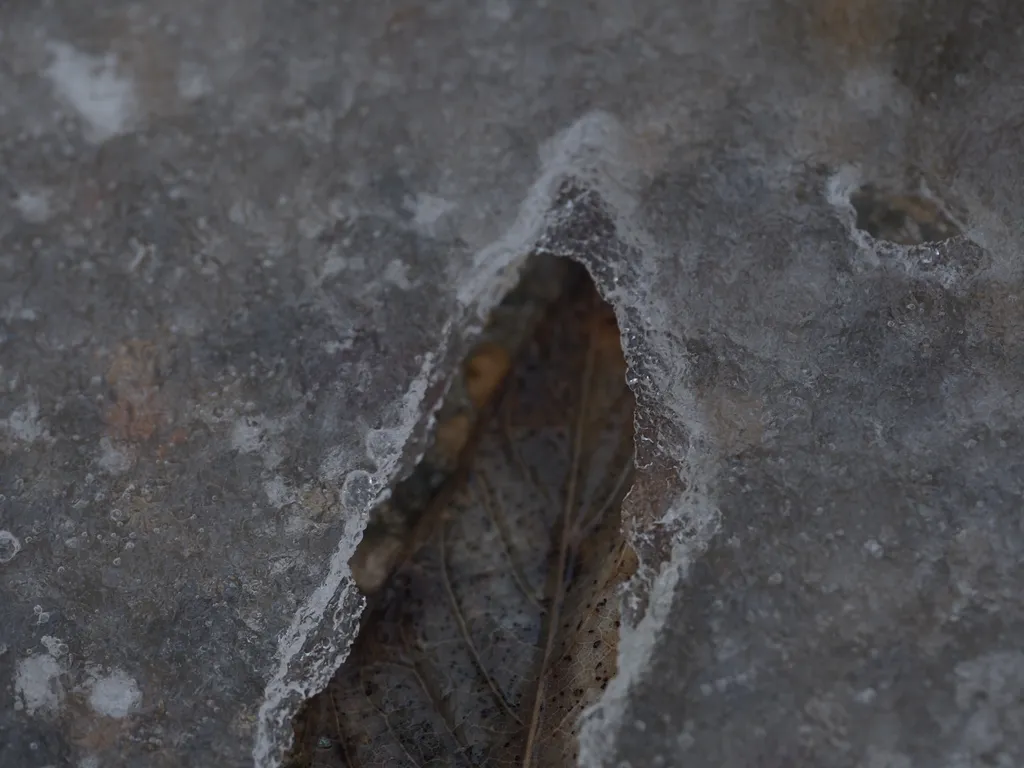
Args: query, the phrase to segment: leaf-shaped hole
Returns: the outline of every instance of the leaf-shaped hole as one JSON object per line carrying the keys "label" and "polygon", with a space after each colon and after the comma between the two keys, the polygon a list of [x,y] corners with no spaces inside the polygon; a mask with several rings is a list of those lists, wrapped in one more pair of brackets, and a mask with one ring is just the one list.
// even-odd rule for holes
{"label": "leaf-shaped hole", "polygon": [[849,199],[856,212],[856,227],[877,240],[908,246],[944,241],[960,235],[960,231],[937,200],[924,194],[886,190],[868,183],[853,193]]}
{"label": "leaf-shaped hole", "polygon": [[[631,482],[633,467],[633,407],[615,317],[582,269],[562,264],[565,289],[556,304],[533,314],[535,332],[510,343],[515,334],[490,333],[485,364],[469,362],[463,369],[471,389],[494,394],[486,405],[479,395],[470,398],[481,425],[464,443],[457,467],[417,520],[382,586],[375,589],[361,635],[326,691],[311,700],[295,726],[299,737],[292,764],[311,765],[329,752],[340,766],[575,766],[578,716],[598,698],[616,668],[620,587],[636,570],[635,556],[622,534],[620,506]],[[501,386],[495,380],[501,368],[510,369]]]}

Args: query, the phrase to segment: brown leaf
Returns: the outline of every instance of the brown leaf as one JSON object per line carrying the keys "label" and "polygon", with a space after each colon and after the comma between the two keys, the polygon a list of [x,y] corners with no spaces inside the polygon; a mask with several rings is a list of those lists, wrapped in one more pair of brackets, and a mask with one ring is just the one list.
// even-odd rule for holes
{"label": "brown leaf", "polygon": [[[620,506],[632,479],[632,397],[625,385],[625,371],[615,319],[589,283],[555,310],[510,376],[498,408],[471,446],[459,482],[420,523],[423,546],[406,546],[406,560],[374,598],[372,610],[350,656],[323,695],[313,700],[303,738],[338,745],[348,766],[568,766],[576,750],[578,714],[597,698],[614,671],[618,640],[620,585],[635,572],[636,560],[621,531]],[[466,370],[485,394],[497,392],[503,357],[478,351]]]}

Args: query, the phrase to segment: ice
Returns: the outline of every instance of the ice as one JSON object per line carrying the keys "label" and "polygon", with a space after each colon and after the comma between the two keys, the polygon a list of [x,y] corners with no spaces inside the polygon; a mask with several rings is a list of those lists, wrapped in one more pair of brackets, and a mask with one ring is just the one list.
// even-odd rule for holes
{"label": "ice", "polygon": [[[0,669],[6,676],[0,764],[145,763],[156,738],[170,763],[276,766],[289,737],[289,717],[344,659],[362,608],[346,566],[373,503],[421,454],[446,382],[533,249],[581,261],[617,312],[637,402],[638,480],[626,506],[643,567],[628,591],[618,676],[588,715],[581,752],[589,765],[699,765],[1021,763],[1016,690],[1021,642],[1022,294],[1021,9],[1011,2],[785,3],[754,1],[574,5],[446,2],[396,11],[387,4],[151,2],[144,13],[116,4],[2,4],[0,169],[11,190],[0,227],[0,507],[3,586]],[[123,721],[124,739],[83,746],[51,714],[92,717],[70,702],[89,663],[129,671],[146,701],[167,702]],[[68,644],[69,669],[37,650],[42,631]],[[116,350],[141,351],[129,366]]]}
{"label": "ice", "polygon": [[0,564],[5,564],[11,562],[21,549],[21,544],[18,538],[12,532],[3,529],[0,533]]}
{"label": "ice", "polygon": [[117,72],[118,64],[115,57],[109,56],[101,60],[83,53],[63,42],[54,42],[49,45],[53,60],[46,72],[55,90],[76,112],[85,123],[86,133],[90,141],[101,143],[127,130],[136,115],[136,101],[132,82]]}
{"label": "ice", "polygon": [[102,715],[113,718],[124,718],[134,711],[142,700],[142,693],[139,689],[137,682],[123,671],[116,669],[105,675],[100,675],[89,683],[88,705],[96,712]]}

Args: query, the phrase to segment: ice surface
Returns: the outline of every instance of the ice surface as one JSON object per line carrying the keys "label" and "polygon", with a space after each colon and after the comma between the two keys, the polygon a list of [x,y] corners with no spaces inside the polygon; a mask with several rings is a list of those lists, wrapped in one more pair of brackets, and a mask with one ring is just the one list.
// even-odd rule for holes
{"label": "ice surface", "polygon": [[88,699],[89,706],[98,713],[113,718],[124,718],[137,708],[141,699],[141,693],[135,680],[122,671],[116,669],[106,675],[101,675],[88,683],[89,690]]}
{"label": "ice surface", "polygon": [[[644,567],[628,598],[619,677],[587,718],[584,765],[1012,765],[1023,759],[1017,699],[1024,607],[1021,601],[1021,190],[1020,5],[1006,0],[800,3],[771,0],[554,4],[441,2],[397,10],[387,3],[151,1],[147,4],[5,4],[0,11],[0,167],[7,190],[0,216],[0,524],[15,555],[0,563],[0,764],[122,764],[165,756],[171,764],[272,766],[286,743],[288,717],[343,659],[359,606],[346,566],[372,499],[417,458],[447,377],[533,246],[582,260],[617,311],[636,395],[639,479],[628,502]],[[856,207],[870,186],[884,211],[911,212],[910,232],[936,232],[926,210],[941,210],[961,234],[938,243],[869,233]],[[140,703],[112,730],[88,703],[88,670],[125,669]],[[56,660],[42,638],[61,637],[69,651]]]}

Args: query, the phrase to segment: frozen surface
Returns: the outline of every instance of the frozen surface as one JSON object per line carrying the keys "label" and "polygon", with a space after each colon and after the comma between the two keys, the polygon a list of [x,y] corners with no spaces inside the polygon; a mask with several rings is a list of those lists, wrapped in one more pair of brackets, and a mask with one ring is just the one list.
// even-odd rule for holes
{"label": "frozen surface", "polygon": [[[619,677],[583,729],[586,765],[1012,766],[1023,762],[1022,442],[1021,75],[1019,4],[1006,1],[803,2],[377,3],[228,1],[54,2],[0,5],[0,712],[0,765],[272,765],[285,743],[291,709],[334,671],[358,608],[345,568],[371,500],[416,453],[443,380],[532,244],[584,260],[618,310],[640,409],[638,444],[643,473],[630,501],[647,570],[630,599]],[[870,184],[909,211],[908,194],[933,200],[965,235],[936,245],[888,245],[856,229],[858,191]]]}

